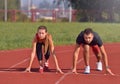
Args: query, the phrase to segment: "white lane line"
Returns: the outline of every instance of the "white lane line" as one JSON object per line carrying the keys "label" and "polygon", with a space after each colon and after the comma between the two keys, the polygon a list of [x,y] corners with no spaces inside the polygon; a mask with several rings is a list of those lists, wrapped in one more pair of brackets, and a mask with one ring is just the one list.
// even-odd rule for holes
{"label": "white lane line", "polygon": [[4,72],[12,70],[12,68],[14,68],[19,65],[24,63],[30,59],[30,57],[27,58],[17,63],[6,69],[3,69],[7,71],[0,71],[0,72]]}
{"label": "white lane line", "polygon": [[16,64],[15,64],[8,68],[9,69],[13,68],[25,62],[31,58],[29,57],[21,61]]}
{"label": "white lane line", "polygon": [[[72,72],[70,71],[66,73],[61,77],[57,80],[55,84],[59,84],[63,79],[66,79],[64,78],[70,74],[72,74]],[[77,63],[77,64],[83,61],[83,58],[79,59],[79,61]]]}
{"label": "white lane line", "polygon": [[[80,76],[111,76],[111,77],[120,77],[120,75],[119,74],[115,74],[114,76],[111,75],[110,74],[107,74],[107,75],[106,74],[79,74],[79,73],[77,75],[80,75]],[[5,73],[15,73],[15,74],[18,73],[19,74],[19,73],[27,74],[26,72],[23,71],[22,72],[14,71],[14,72],[11,72],[11,71],[0,71],[0,73],[6,72]],[[48,75],[49,74],[50,75],[50,74],[52,75],[57,73],[44,73],[44,75]],[[69,71],[66,75],[67,76],[71,74],[75,74]],[[29,72],[28,74],[39,74],[35,72]],[[59,84],[60,82],[59,83],[56,82],[55,84]],[[62,79],[62,78],[61,79]],[[64,78],[63,78],[64,79]],[[62,81],[62,80],[61,81]]]}
{"label": "white lane line", "polygon": [[[70,71],[69,71],[66,73],[55,82],[55,84],[60,84],[61,81],[65,79],[65,77],[73,73]],[[108,76],[110,74],[105,75],[107,74],[78,74],[81,75],[88,75],[93,76],[91,75],[95,76],[93,75],[98,76],[98,75],[101,76]],[[83,61],[83,58],[79,59],[80,60],[76,63],[78,64]],[[120,74],[116,74],[113,76],[115,76],[119,77],[120,75]],[[91,56],[91,57],[95,57],[93,56],[95,55]]]}
{"label": "white lane line", "polygon": [[[11,69],[16,67],[17,66],[26,62],[31,58],[29,57],[13,65],[6,69],[3,69],[6,71],[0,71],[1,72],[7,72],[11,70]],[[59,54],[60,53],[71,52],[73,50],[68,50],[62,51],[63,50],[55,52]]]}

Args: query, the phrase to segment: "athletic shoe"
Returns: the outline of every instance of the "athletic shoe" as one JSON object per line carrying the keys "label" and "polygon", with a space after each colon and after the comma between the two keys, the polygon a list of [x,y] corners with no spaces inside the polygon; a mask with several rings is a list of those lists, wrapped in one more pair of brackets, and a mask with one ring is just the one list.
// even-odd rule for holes
{"label": "athletic shoe", "polygon": [[50,72],[49,67],[48,68],[49,64],[48,62],[45,62],[44,67],[44,71],[49,72]]}
{"label": "athletic shoe", "polygon": [[49,65],[49,63],[48,62],[44,62],[46,63],[43,65],[48,67]]}
{"label": "athletic shoe", "polygon": [[44,67],[44,71],[46,72],[50,72],[50,71],[49,67],[45,66]]}
{"label": "athletic shoe", "polygon": [[98,71],[102,71],[102,62],[100,61],[101,62],[97,62],[97,69]]}
{"label": "athletic shoe", "polygon": [[40,66],[39,71],[41,73],[43,73],[43,68],[44,67]]}
{"label": "athletic shoe", "polygon": [[84,73],[86,74],[90,74],[90,66],[86,66],[85,69]]}

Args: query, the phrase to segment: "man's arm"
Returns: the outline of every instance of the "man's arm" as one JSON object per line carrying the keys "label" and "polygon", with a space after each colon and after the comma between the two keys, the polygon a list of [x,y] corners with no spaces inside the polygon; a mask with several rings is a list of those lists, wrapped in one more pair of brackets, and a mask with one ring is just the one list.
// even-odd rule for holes
{"label": "man's arm", "polygon": [[73,67],[72,72],[77,74],[76,68],[78,57],[80,49],[80,45],[76,43],[75,48],[73,54]]}
{"label": "man's arm", "polygon": [[110,75],[114,75],[110,69],[108,64],[108,60],[106,52],[104,47],[103,44],[100,48],[102,56],[103,56],[103,61],[105,66],[106,72],[107,73],[112,74]]}

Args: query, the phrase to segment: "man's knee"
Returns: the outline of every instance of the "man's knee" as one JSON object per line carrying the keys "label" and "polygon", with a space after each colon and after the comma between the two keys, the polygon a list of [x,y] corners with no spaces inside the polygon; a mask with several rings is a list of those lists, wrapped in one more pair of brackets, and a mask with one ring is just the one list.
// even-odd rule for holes
{"label": "man's knee", "polygon": [[83,46],[84,51],[83,49],[84,53],[89,53],[89,45],[83,45]]}

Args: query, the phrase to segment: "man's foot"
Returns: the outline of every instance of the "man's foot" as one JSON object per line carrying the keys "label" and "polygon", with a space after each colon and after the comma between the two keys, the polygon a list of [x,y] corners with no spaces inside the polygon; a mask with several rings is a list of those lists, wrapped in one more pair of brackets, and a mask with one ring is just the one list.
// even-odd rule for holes
{"label": "man's foot", "polygon": [[100,61],[101,62],[97,62],[97,69],[98,71],[102,71],[102,62]]}
{"label": "man's foot", "polygon": [[90,66],[86,66],[85,69],[84,74],[90,74]]}

